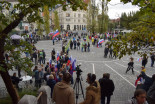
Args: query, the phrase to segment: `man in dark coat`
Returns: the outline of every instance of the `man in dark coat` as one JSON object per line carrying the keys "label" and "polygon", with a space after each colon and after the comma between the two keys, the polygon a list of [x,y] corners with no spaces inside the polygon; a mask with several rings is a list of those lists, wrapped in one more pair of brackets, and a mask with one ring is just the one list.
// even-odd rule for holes
{"label": "man in dark coat", "polygon": [[70,43],[70,48],[72,51],[73,44],[72,40]]}
{"label": "man in dark coat", "polygon": [[108,46],[106,46],[104,52],[104,56],[106,59],[109,51],[109,50]]}
{"label": "man in dark coat", "polygon": [[150,56],[151,60],[151,67],[153,67],[155,59],[155,53],[152,53],[151,58]]}
{"label": "man in dark coat", "polygon": [[54,77],[55,76],[51,75],[49,77],[49,81],[48,79],[47,84],[51,89],[51,97],[52,99],[53,90],[56,83],[55,79],[54,81]]}
{"label": "man in dark coat", "polygon": [[21,80],[22,82],[22,79],[21,79],[17,77],[16,78],[16,73],[13,73],[13,76],[11,77],[12,83],[17,87],[15,88],[19,89],[19,86],[18,85]]}
{"label": "man in dark coat", "polygon": [[105,104],[105,98],[106,96],[107,98],[107,103],[106,104],[110,104],[110,99],[112,94],[113,96],[113,92],[115,88],[113,81],[110,79],[110,74],[108,73],[104,73],[103,76],[103,78],[99,79],[99,81],[101,89],[101,104]]}

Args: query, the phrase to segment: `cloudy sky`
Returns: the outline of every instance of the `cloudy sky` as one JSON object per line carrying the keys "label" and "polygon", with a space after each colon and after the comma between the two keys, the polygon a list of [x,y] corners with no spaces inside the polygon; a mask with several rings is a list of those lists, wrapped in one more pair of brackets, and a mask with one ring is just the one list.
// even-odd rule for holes
{"label": "cloudy sky", "polygon": [[[111,2],[109,2],[108,7],[109,11],[108,9],[108,14],[110,19],[115,19],[119,17],[120,16],[122,15],[120,14],[124,12],[129,13],[131,11],[136,11],[140,9],[136,6],[134,6],[130,3],[124,4],[119,1],[121,0],[111,0]],[[96,0],[98,2],[101,0]],[[118,5],[115,5],[116,4]]]}

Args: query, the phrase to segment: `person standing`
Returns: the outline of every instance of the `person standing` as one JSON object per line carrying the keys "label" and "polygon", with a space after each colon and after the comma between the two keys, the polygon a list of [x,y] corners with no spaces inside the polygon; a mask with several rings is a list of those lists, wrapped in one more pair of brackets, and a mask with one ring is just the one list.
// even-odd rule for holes
{"label": "person standing", "polygon": [[113,82],[110,78],[110,74],[108,73],[104,73],[103,76],[103,78],[99,79],[99,81],[101,88],[101,104],[105,104],[105,98],[107,97],[107,103],[106,104],[110,104],[110,101],[111,97],[113,94],[115,87]]}
{"label": "person standing", "polygon": [[80,50],[80,43],[78,39],[77,46],[77,50]]}
{"label": "person standing", "polygon": [[143,56],[142,62],[142,66],[144,66],[145,67],[148,61],[148,57],[146,56],[147,55]]}
{"label": "person standing", "polygon": [[68,73],[64,73],[63,76],[63,80],[62,81],[57,83],[54,87],[52,98],[53,101],[57,104],[75,104],[74,91],[72,87],[70,87],[71,75]]}
{"label": "person standing", "polygon": [[151,60],[151,67],[153,67],[155,59],[155,53],[152,53],[151,58],[150,56]]}
{"label": "person standing", "polygon": [[49,81],[48,79],[47,84],[51,89],[51,97],[52,99],[53,90],[56,83],[55,79],[54,81],[54,76],[51,74],[49,77]]}
{"label": "person standing", "polygon": [[39,53],[39,58],[40,66],[43,62],[43,52],[41,50]]}
{"label": "person standing", "polygon": [[104,57],[107,58],[108,53],[109,49],[107,44],[104,51]]}
{"label": "person standing", "polygon": [[43,64],[45,64],[46,56],[45,52],[46,51],[42,50],[43,54]]}
{"label": "person standing", "polygon": [[71,41],[70,44],[70,49],[72,50],[73,45],[73,41]]}
{"label": "person standing", "polygon": [[79,104],[100,104],[100,85],[98,81],[94,81],[96,80],[96,75],[94,74],[88,73],[87,76],[87,82],[89,85],[86,89],[86,97],[84,101]]}
{"label": "person standing", "polygon": [[40,68],[39,70],[36,70],[35,73],[34,78],[35,76],[35,86],[38,88],[42,87],[41,86],[42,81],[43,77],[43,72]]}
{"label": "person standing", "polygon": [[21,81],[23,80],[16,76],[16,73],[13,73],[13,76],[11,76],[12,83],[16,86],[17,89],[19,89],[19,86],[18,85],[20,81]]}
{"label": "person standing", "polygon": [[76,40],[74,40],[73,44],[74,42],[74,51],[76,48],[76,43],[77,45]]}
{"label": "person standing", "polygon": [[88,42],[87,48],[88,46],[88,52],[90,52],[90,43]]}
{"label": "person standing", "polygon": [[127,73],[130,69],[132,70],[132,74],[134,74],[134,69],[133,71],[134,66],[133,68],[134,63],[133,60],[134,60],[131,56],[130,61],[128,64],[128,67],[126,71],[126,75]]}

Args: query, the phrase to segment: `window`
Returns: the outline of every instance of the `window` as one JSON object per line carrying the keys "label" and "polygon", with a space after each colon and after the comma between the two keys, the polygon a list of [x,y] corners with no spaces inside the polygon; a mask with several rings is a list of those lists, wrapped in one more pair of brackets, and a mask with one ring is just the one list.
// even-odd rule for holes
{"label": "window", "polygon": [[68,13],[66,13],[66,17],[70,17],[70,14]]}
{"label": "window", "polygon": [[74,13],[74,17],[76,17],[76,13]]}
{"label": "window", "polygon": [[80,22],[80,19],[78,19],[78,22]]}
{"label": "window", "polygon": [[84,24],[85,23],[85,19],[83,19]]}
{"label": "window", "polygon": [[74,19],[74,22],[76,22],[76,19]]}
{"label": "window", "polygon": [[85,14],[83,14],[84,19],[85,18]]}
{"label": "window", "polygon": [[70,19],[66,19],[66,21],[70,21]]}
{"label": "window", "polygon": [[81,14],[78,14],[79,19],[81,16]]}

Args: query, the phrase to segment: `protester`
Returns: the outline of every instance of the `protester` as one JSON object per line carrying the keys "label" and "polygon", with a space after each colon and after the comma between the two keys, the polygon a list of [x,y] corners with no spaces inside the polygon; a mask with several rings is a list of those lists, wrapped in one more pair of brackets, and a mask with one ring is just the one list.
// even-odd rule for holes
{"label": "protester", "polygon": [[151,60],[151,67],[153,67],[155,59],[155,53],[152,53],[151,58],[150,56]]}
{"label": "protester", "polygon": [[143,65],[141,68],[141,72],[144,72],[145,74],[146,70],[146,69]]}
{"label": "protester", "polygon": [[130,100],[125,104],[148,104],[146,100],[146,91],[142,89],[139,89],[135,91],[134,96],[131,100]]}
{"label": "protester", "polygon": [[42,50],[43,54],[43,64],[45,64],[46,56],[45,52],[46,51]]}
{"label": "protester", "polygon": [[148,61],[148,57],[147,56],[143,56],[142,62],[142,66],[144,66],[145,67]]}
{"label": "protester", "polygon": [[143,89],[147,92],[152,84],[153,84],[153,75],[151,79],[149,76],[147,76],[144,72],[140,72],[142,73],[138,76],[138,78],[141,77],[145,80],[143,85],[142,88]]}
{"label": "protester", "polygon": [[87,48],[88,46],[88,52],[90,52],[90,43],[88,42]]}
{"label": "protester", "polygon": [[70,46],[71,51],[73,46],[73,41],[71,39]]}
{"label": "protester", "polygon": [[41,50],[39,53],[39,60],[40,66],[43,62],[43,52]]}
{"label": "protester", "polygon": [[69,73],[65,73],[63,76],[63,80],[62,81],[57,83],[54,87],[52,98],[55,103],[58,104],[75,104],[74,92],[72,87],[70,87],[70,85],[71,75]]}
{"label": "protester", "polygon": [[22,79],[18,78],[16,75],[16,73],[13,73],[13,76],[11,77],[12,83],[17,87],[15,88],[19,89],[19,86],[18,85],[21,80],[22,82]]}
{"label": "protester", "polygon": [[113,49],[111,47],[109,50],[110,55],[109,53],[109,58],[112,58]]}
{"label": "protester", "polygon": [[109,49],[107,44],[105,47],[104,54],[104,58],[108,58],[107,57]]}
{"label": "protester", "polygon": [[96,75],[94,74],[88,73],[87,76],[87,82],[89,85],[86,89],[86,97],[84,101],[79,104],[100,104],[100,85],[98,81],[94,81],[96,80]]}
{"label": "protester", "polygon": [[132,74],[134,74],[134,69],[133,71],[134,65],[133,67],[134,63],[133,60],[134,60],[131,56],[130,61],[128,64],[128,67],[126,71],[126,75],[127,73],[130,69],[132,70]]}
{"label": "protester", "polygon": [[[110,101],[111,97],[113,94],[115,87],[113,82],[110,78],[110,74],[108,73],[104,73],[103,76],[103,78],[99,79],[99,81],[101,88],[101,104],[110,104]],[[107,103],[105,103],[105,99],[107,96]]]}
{"label": "protester", "polygon": [[35,86],[39,88],[41,87],[43,76],[43,72],[40,68],[39,70],[36,70],[35,73],[34,78],[35,76]]}
{"label": "protester", "polygon": [[51,89],[51,97],[52,99],[53,90],[56,83],[55,79],[54,81],[54,77],[55,76],[51,75],[49,77],[49,81],[48,79],[47,84]]}

